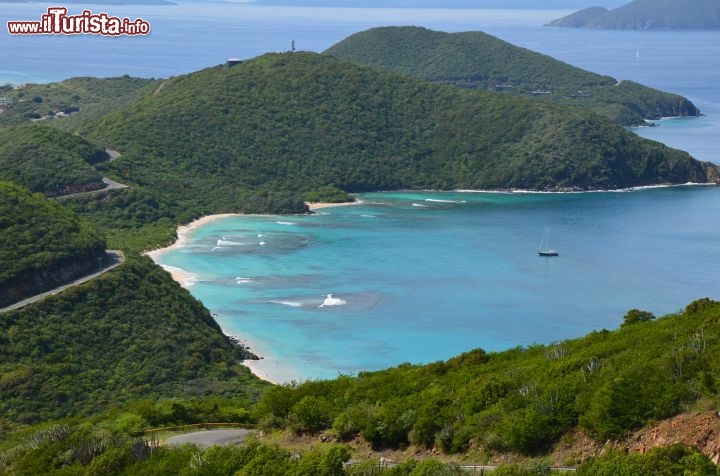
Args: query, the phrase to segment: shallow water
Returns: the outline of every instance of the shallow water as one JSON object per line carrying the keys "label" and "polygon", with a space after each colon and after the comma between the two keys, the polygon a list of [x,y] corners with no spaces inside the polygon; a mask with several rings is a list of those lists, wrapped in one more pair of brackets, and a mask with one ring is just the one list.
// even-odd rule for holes
{"label": "shallow water", "polygon": [[[388,193],[363,195],[363,205],[322,209],[322,215],[289,217],[261,216],[226,218],[204,226],[192,234],[190,246],[163,255],[162,262],[197,274],[191,292],[207,305],[226,332],[243,337],[265,360],[255,365],[259,373],[273,380],[325,378],[366,369],[378,369],[405,362],[421,363],[444,359],[475,347],[494,350],[535,343],[547,343],[577,336],[594,329],[617,327],[629,308],[641,308],[659,315],[679,310],[694,298],[717,296],[720,271],[706,264],[720,260],[720,223],[708,219],[708,211],[720,204],[720,189],[713,187],[679,187],[620,193],[534,194],[465,193]],[[536,251],[547,227],[552,247],[561,253],[557,258],[540,258]],[[329,300],[338,305],[322,305]]]}

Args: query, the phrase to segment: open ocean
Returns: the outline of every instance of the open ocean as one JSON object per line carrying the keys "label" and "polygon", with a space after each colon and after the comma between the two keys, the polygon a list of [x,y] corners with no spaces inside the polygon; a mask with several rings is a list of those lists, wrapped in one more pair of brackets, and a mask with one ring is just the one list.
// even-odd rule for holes
{"label": "open ocean", "polygon": [[[197,229],[187,247],[163,254],[161,262],[195,274],[195,283],[189,288],[213,313],[225,332],[243,338],[264,359],[254,365],[257,373],[275,381],[329,378],[345,373],[384,368],[404,362],[421,363],[447,358],[477,347],[494,350],[577,337],[595,329],[616,328],[629,308],[641,308],[660,315],[681,310],[688,302],[701,297],[720,299],[720,221],[714,213],[720,206],[719,187],[676,187],[628,192],[561,194],[442,193],[383,193],[362,195],[363,205],[323,209],[317,216],[258,216],[221,219]],[[84,9],[149,21],[153,31],[148,37],[12,36],[3,31],[0,52],[0,83],[47,82],[74,76],[116,76],[169,77],[224,62],[229,57],[248,58],[265,52],[289,50],[292,40],[300,50],[322,51],[352,33],[380,25],[416,25],[446,31],[480,30],[586,69],[688,96],[705,115],[699,118],[661,120],[658,127],[637,129],[638,134],[688,151],[701,160],[720,162],[720,32],[627,32],[546,28],[541,25],[568,12],[560,11],[370,9],[261,7],[245,4],[187,4],[176,6],[69,6],[70,14]],[[2,4],[3,20],[37,20],[48,6],[39,4]],[[558,258],[539,258],[536,251],[547,227]]]}

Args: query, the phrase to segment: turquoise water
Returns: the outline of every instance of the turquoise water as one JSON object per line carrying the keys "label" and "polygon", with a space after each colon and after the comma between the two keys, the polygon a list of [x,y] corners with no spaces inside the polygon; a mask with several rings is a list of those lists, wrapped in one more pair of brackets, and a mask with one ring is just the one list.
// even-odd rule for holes
{"label": "turquoise water", "polygon": [[[704,296],[718,297],[720,250],[720,224],[711,214],[720,204],[720,190],[716,187],[679,187],[628,192],[561,194],[442,193],[376,193],[362,196],[363,205],[323,209],[315,216],[250,216],[221,219],[194,231],[189,246],[163,254],[161,262],[197,274],[191,290],[212,311],[225,332],[248,340],[250,347],[266,359],[256,365],[258,373],[276,381],[328,378],[365,369],[379,369],[405,362],[420,363],[444,359],[479,346],[490,351],[575,337],[596,329],[617,327],[628,308],[641,308],[659,315],[679,310],[690,301]],[[538,258],[537,249],[547,227],[552,247],[560,252],[559,258]]]}

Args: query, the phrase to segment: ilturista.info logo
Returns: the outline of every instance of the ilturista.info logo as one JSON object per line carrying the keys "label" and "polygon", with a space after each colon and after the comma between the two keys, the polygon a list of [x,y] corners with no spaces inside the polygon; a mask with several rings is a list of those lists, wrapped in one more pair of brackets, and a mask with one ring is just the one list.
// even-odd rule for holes
{"label": "ilturista.info logo", "polygon": [[77,15],[69,15],[67,7],[50,7],[41,17],[40,21],[7,21],[8,33],[15,35],[65,35],[88,34],[111,36],[133,35],[147,35],[150,31],[150,24],[140,18],[132,20],[128,18],[121,18],[102,13],[96,14],[86,9]]}

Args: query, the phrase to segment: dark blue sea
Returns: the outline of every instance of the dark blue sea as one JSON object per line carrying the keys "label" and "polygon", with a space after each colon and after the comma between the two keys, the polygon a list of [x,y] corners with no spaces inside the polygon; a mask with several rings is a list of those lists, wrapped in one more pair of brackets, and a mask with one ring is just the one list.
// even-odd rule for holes
{"label": "dark blue sea", "polygon": [[[192,232],[188,245],[162,255],[161,262],[193,274],[190,289],[214,314],[226,333],[239,336],[265,359],[253,365],[257,374],[276,381],[330,377],[409,362],[420,363],[444,359],[476,347],[494,350],[577,337],[592,330],[617,328],[626,310],[637,307],[661,315],[681,310],[691,300],[703,297],[720,298],[720,221],[714,211],[720,208],[720,189],[713,186],[687,186],[632,191],[561,194],[449,192],[363,194],[361,205],[322,209],[318,215],[306,217],[236,217],[215,221]],[[358,9],[260,7],[240,3],[167,6],[82,6],[93,11],[149,21],[153,32],[147,37],[40,36],[22,37],[0,34],[0,83],[50,82],[74,76],[116,76],[167,77],[222,63],[228,58],[248,58],[270,51],[287,51],[294,40],[297,50],[321,51],[354,32],[381,25],[416,25],[446,31],[480,30],[585,69],[688,96],[702,110],[704,117],[660,120],[659,126],[635,130],[638,134],[688,151],[700,159],[720,163],[720,32],[623,32],[546,28],[542,23],[564,15],[566,11]],[[39,19],[47,4],[1,5],[3,21]],[[536,252],[546,230],[558,258],[539,258]]]}

